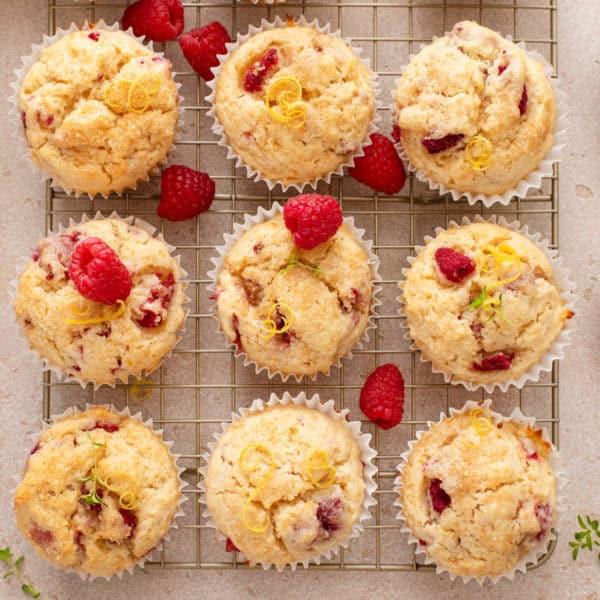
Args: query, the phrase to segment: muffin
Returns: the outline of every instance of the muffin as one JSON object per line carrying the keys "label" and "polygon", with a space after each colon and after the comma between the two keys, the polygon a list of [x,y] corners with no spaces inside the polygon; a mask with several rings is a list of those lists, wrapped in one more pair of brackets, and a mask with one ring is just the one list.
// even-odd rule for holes
{"label": "muffin", "polygon": [[70,32],[44,49],[27,71],[18,90],[18,103],[25,135],[33,162],[52,178],[53,183],[70,192],[107,195],[112,191],[120,193],[127,188],[135,188],[167,155],[174,143],[178,113],[178,96],[169,61],[123,32],[100,29]]}
{"label": "muffin", "polygon": [[464,21],[455,25],[452,31],[421,50],[411,61],[396,86],[394,107],[395,117],[401,131],[401,144],[412,167],[433,182],[456,192],[488,195],[501,195],[513,189],[532,172],[536,170],[553,145],[556,116],[556,105],[552,87],[541,63],[517,46],[494,32],[471,21]]}
{"label": "muffin", "polygon": [[399,465],[401,517],[428,557],[453,576],[491,578],[509,574],[547,547],[551,529],[557,520],[557,482],[551,463],[552,446],[544,437],[543,432],[517,420],[509,420],[469,402],[473,407],[431,426],[412,446],[403,464]]}
{"label": "muffin", "polygon": [[315,26],[292,25],[262,30],[244,41],[224,59],[213,84],[213,114],[216,120],[214,131],[224,135],[226,143],[248,168],[250,173],[270,182],[301,187],[306,183],[313,184],[350,163],[367,142],[375,112],[375,97],[371,73],[348,44],[338,37],[322,32]]}
{"label": "muffin", "polygon": [[209,458],[204,481],[208,510],[218,530],[253,563],[260,563],[265,567],[273,563],[280,570],[286,565],[316,559],[347,540],[360,517],[366,492],[360,448],[355,436],[344,419],[334,419],[321,410],[295,404],[276,404],[246,415],[229,426],[218,441]]}
{"label": "muffin", "polygon": [[476,222],[459,226],[452,224],[448,230],[441,231],[422,248],[405,274],[405,281],[401,283],[403,308],[410,335],[425,360],[432,361],[434,370],[442,372],[454,381],[468,386],[506,384],[516,381],[539,363],[555,342],[573,313],[566,305],[551,262],[542,250],[522,234],[491,222]]}
{"label": "muffin", "polygon": [[107,577],[131,568],[155,548],[168,530],[179,507],[181,496],[178,469],[168,447],[157,433],[137,419],[98,406],[58,421],[43,432],[28,460],[23,477],[15,492],[14,507],[18,528],[40,556],[59,568],[75,570],[80,573]]}
{"label": "muffin", "polygon": [[216,277],[216,292],[217,315],[227,339],[260,368],[267,368],[270,375],[278,372],[285,378],[291,375],[299,378],[305,375],[313,377],[320,372],[326,373],[357,344],[368,326],[373,302],[373,272],[369,263],[369,256],[347,224],[342,224],[332,238],[310,250],[297,248],[280,212],[261,223],[254,224],[228,248]]}
{"label": "muffin", "polygon": [[[118,380],[127,381],[129,375],[137,376],[144,370],[148,372],[157,368],[179,339],[177,332],[182,326],[185,318],[183,273],[178,259],[171,256],[169,246],[160,238],[153,237],[144,227],[143,223],[111,218],[86,221],[41,240],[18,281],[15,302],[16,319],[31,347],[52,367],[83,383],[91,381],[95,384],[113,384]],[[71,276],[73,254],[82,255],[79,246],[94,240],[112,250],[130,282],[129,297],[112,306],[91,300],[81,294]],[[115,286],[115,280],[108,285]]]}

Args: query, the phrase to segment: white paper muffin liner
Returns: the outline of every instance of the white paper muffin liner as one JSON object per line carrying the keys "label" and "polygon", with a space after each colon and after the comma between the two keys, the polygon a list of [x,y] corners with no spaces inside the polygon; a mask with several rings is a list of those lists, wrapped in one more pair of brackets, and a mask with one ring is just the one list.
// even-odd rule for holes
{"label": "white paper muffin liner", "polygon": [[[373,461],[377,453],[370,445],[371,434],[361,433],[361,422],[348,420],[349,409],[337,410],[333,400],[329,400],[323,403],[317,394],[309,398],[304,392],[292,397],[287,391],[280,397],[273,393],[267,402],[260,399],[255,399],[248,408],[241,408],[236,412],[232,414],[232,423],[248,415],[262,411],[266,408],[281,405],[295,405],[317,410],[334,420],[343,422],[345,426],[352,434],[359,447],[361,460],[363,464],[363,477],[365,489],[361,513],[350,534],[345,540],[332,547],[326,552],[317,556],[292,562],[277,568],[281,571],[288,566],[294,571],[301,564],[306,570],[311,562],[318,564],[324,559],[329,559],[337,554],[340,548],[348,548],[351,540],[358,537],[364,529],[363,522],[371,518],[370,508],[376,504],[374,493],[377,487],[374,479],[377,471]],[[222,431],[213,433],[213,441],[209,441],[207,445],[209,450],[201,455],[204,464],[199,469],[201,476],[198,486],[201,491],[199,502],[205,506],[202,516],[207,518],[207,525],[216,530],[218,540],[226,541],[227,537],[218,529],[208,509],[205,484],[206,474],[211,455],[217,446],[221,437],[230,426],[230,422],[222,422]],[[260,564],[264,570],[269,569],[273,563],[257,563],[249,560],[251,567]]]}
{"label": "white paper muffin liner", "polygon": [[[67,229],[94,220],[118,219],[143,230],[153,237],[165,243],[171,255],[181,270],[180,282],[184,296],[182,306],[185,312],[182,324],[178,330],[176,340],[171,348],[156,367],[150,370],[140,369],[136,374],[129,374],[126,378],[116,377],[114,383],[97,383],[92,380],[82,380],[64,372],[59,366],[52,364],[37,351],[31,347],[27,338],[14,318],[12,322],[14,330],[14,337],[23,341],[30,354],[42,360],[42,369],[53,373],[58,380],[66,383],[71,382],[77,382],[84,388],[91,383],[94,390],[102,386],[114,387],[119,380],[127,385],[130,378],[138,379],[155,371],[160,368],[166,359],[170,357],[174,349],[182,338],[185,331],[186,318],[190,311],[186,307],[190,300],[184,293],[189,281],[185,279],[189,274],[181,267],[181,255],[173,255],[176,247],[168,244],[162,235],[154,226],[139,218],[131,216],[124,218],[113,212],[106,217],[99,210],[91,219],[84,213],[80,221],[70,219],[67,226],[60,225],[56,231],[50,231],[46,237],[59,235]],[[19,279],[31,260],[31,256],[21,256],[16,263],[16,277],[8,284],[8,290],[10,305],[14,308]]]}
{"label": "white paper muffin liner", "polygon": [[212,131],[218,138],[218,145],[227,148],[227,159],[235,159],[237,167],[245,167],[248,178],[256,182],[263,181],[271,191],[279,184],[284,192],[291,188],[301,192],[306,187],[316,188],[318,182],[323,181],[330,185],[333,174],[342,176],[346,167],[353,167],[355,159],[365,154],[364,148],[371,145],[370,136],[379,130],[378,124],[381,119],[378,110],[380,103],[379,97],[380,89],[376,74],[371,70],[369,60],[361,56],[362,48],[353,46],[351,39],[342,37],[339,30],[331,31],[330,24],[320,25],[317,19],[308,22],[303,14],[293,19],[296,26],[312,27],[322,33],[341,39],[350,47],[357,58],[368,68],[370,73],[374,100],[374,114],[363,144],[348,162],[342,163],[335,171],[308,181],[286,184],[279,180],[272,180],[264,176],[257,170],[246,164],[228,143],[226,133],[218,118],[215,105],[216,85],[223,66],[237,48],[257,34],[263,31],[287,26],[286,21],[277,16],[272,23],[262,18],[260,26],[249,25],[248,34],[239,34],[237,40],[226,44],[227,54],[218,55],[219,65],[211,69],[215,77],[206,83],[212,92],[204,99],[210,104],[210,109],[207,114],[213,118]]}
{"label": "white paper muffin liner", "polygon": [[[49,180],[52,187],[69,195],[74,194],[76,198],[84,195],[92,199],[97,196],[108,197],[104,194],[91,195],[85,190],[66,188],[54,180],[53,176],[42,168],[35,165],[31,156],[30,147],[24,132],[19,105],[19,94],[24,78],[29,70],[39,59],[44,50],[59,40],[76,31],[119,31],[131,37],[147,48],[157,56],[164,58],[164,53],[155,51],[152,42],[144,43],[144,37],[134,36],[132,27],[125,31],[121,30],[119,21],[107,26],[103,19],[91,25],[86,20],[81,27],[72,22],[68,29],[57,28],[56,32],[53,36],[44,35],[41,43],[32,45],[31,54],[21,57],[22,67],[14,70],[15,79],[10,83],[13,93],[8,99],[9,107],[9,120],[12,126],[12,136],[16,143],[15,151],[25,164],[29,165],[31,172],[43,183]],[[179,92],[182,83],[175,81],[178,98],[178,118],[173,143],[163,160],[149,171],[145,179],[141,179],[136,182],[135,186],[126,188],[120,192],[110,191],[119,195],[136,190],[139,184],[148,181],[151,174],[155,174],[161,166],[166,166],[169,157],[174,151],[177,140],[183,129],[183,105],[184,99]]]}
{"label": "white paper muffin liner", "polygon": [[[290,377],[294,377],[298,383],[305,377],[314,381],[319,373],[329,374],[332,367],[341,368],[342,359],[348,361],[352,359],[352,350],[362,348],[364,343],[369,342],[369,331],[376,328],[375,318],[376,310],[381,304],[378,294],[381,290],[381,277],[379,273],[380,259],[373,251],[373,241],[364,239],[365,230],[356,227],[353,217],[344,217],[343,222],[352,232],[355,240],[368,255],[368,261],[372,274],[372,296],[369,319],[362,335],[351,349],[326,371],[320,371],[311,376],[307,375],[284,374],[277,370],[273,371],[267,366],[262,366],[252,359],[233,342],[227,340],[227,344],[235,349],[236,355],[244,358],[244,366],[254,365],[256,375],[266,370],[269,378],[279,375],[284,383]],[[244,233],[256,225],[272,219],[284,209],[279,203],[275,202],[269,210],[259,206],[256,215],[244,215],[244,222],[234,224],[234,234],[224,234],[225,245],[214,247],[219,255],[210,259],[215,267],[207,273],[212,283],[207,287],[212,298],[217,292],[218,278],[226,256],[229,251]],[[215,302],[211,307],[211,314],[219,323],[220,330],[224,336]]]}
{"label": "white paper muffin liner", "polygon": [[478,408],[485,408],[495,423],[504,422],[513,422],[534,427],[536,418],[525,416],[517,406],[508,417],[491,410],[492,400],[487,398],[484,402],[469,401],[459,410],[451,407],[449,416],[442,412],[438,422],[428,421],[427,428],[416,432],[416,439],[408,441],[408,448],[401,456],[401,460],[396,469],[398,473],[394,481],[393,491],[398,495],[393,505],[400,507],[396,516],[403,524],[401,531],[408,534],[408,542],[416,545],[415,551],[416,555],[424,555],[425,564],[436,564],[436,574],[448,573],[451,581],[460,578],[465,584],[474,579],[481,585],[488,579],[494,584],[503,578],[513,580],[517,572],[525,573],[528,565],[535,565],[542,555],[546,554],[552,540],[557,539],[557,533],[567,508],[565,488],[567,484],[560,454],[556,447],[552,442],[545,428],[542,429],[542,439],[551,444],[551,451],[549,461],[556,480],[557,514],[554,525],[544,539],[530,550],[520,563],[509,571],[495,577],[485,576],[456,576],[445,567],[439,565],[428,555],[426,547],[422,546],[409,527],[404,515],[400,495],[402,484],[402,473],[407,464],[408,458],[416,444],[427,430],[431,430],[432,426],[445,421],[453,417]]}
{"label": "white paper muffin liner", "polygon": [[65,418],[78,415],[90,409],[100,407],[125,417],[135,419],[150,429],[159,436],[161,440],[168,449],[176,467],[179,484],[180,497],[177,509],[171,522],[169,529],[152,550],[142,557],[132,566],[108,576],[97,576],[70,569],[62,569],[52,563],[53,568],[76,574],[84,581],[92,581],[96,579],[104,579],[108,581],[115,577],[120,580],[124,573],[132,574],[136,566],[142,568],[146,562],[150,561],[162,551],[165,543],[170,541],[169,531],[180,528],[177,521],[186,514],[182,506],[188,499],[184,492],[185,488],[189,485],[182,477],[185,469],[178,464],[181,458],[180,454],[173,452],[174,441],[164,440],[163,429],[155,429],[152,417],[144,420],[141,412],[131,413],[128,406],[120,410],[111,404],[91,404],[86,402],[85,409],[81,410],[75,407],[71,407],[59,414],[53,414],[48,421],[42,420],[42,430],[31,433],[27,436],[29,444],[25,444],[28,453],[23,467],[19,473],[13,475],[13,487],[10,491],[10,496],[14,498],[17,487],[21,481],[27,467],[28,460],[30,455],[29,448],[34,448],[38,442],[41,435],[55,423]]}
{"label": "white paper muffin liner", "polygon": [[[411,334],[404,308],[404,303],[402,295],[397,298],[400,304],[399,312],[402,317],[402,325],[407,331],[403,337],[411,342],[410,350],[419,351],[421,363],[431,363],[432,372],[442,374],[446,383],[459,384],[463,385],[467,390],[472,391],[482,388],[488,393],[492,393],[496,387],[505,393],[511,385],[520,390],[528,381],[538,382],[541,372],[551,371],[553,362],[564,358],[564,349],[571,344],[572,333],[576,330],[574,321],[576,316],[575,307],[577,301],[575,284],[571,278],[569,270],[563,267],[563,259],[559,254],[558,250],[549,248],[549,240],[541,239],[541,233],[530,233],[527,225],[523,226],[517,221],[509,222],[503,217],[492,216],[485,218],[476,214],[472,220],[464,216],[461,224],[451,221],[448,228],[486,222],[499,225],[522,235],[528,239],[546,255],[552,267],[556,283],[561,290],[560,297],[564,305],[564,309],[573,311],[573,317],[565,320],[563,329],[544,354],[538,363],[534,364],[524,373],[520,377],[500,382],[488,383],[478,383],[471,381],[465,381],[434,367],[431,359],[426,359]],[[409,268],[402,268],[403,279],[398,284],[402,291]],[[408,260],[410,267],[415,262],[416,256],[409,256]],[[415,251],[418,255],[426,246],[415,246]],[[435,229],[436,236],[446,229],[439,227]],[[426,236],[424,240],[426,244],[436,237]]]}
{"label": "white paper muffin liner", "polygon": [[[556,103],[556,119],[553,133],[554,143],[536,169],[531,172],[514,187],[502,194],[495,194],[489,195],[452,189],[429,178],[423,170],[415,167],[411,162],[402,144],[401,140],[395,144],[401,158],[408,168],[418,180],[427,184],[431,190],[437,190],[440,195],[450,193],[454,201],[465,198],[470,205],[475,205],[479,200],[487,208],[496,203],[508,205],[513,197],[525,198],[531,189],[539,189],[542,185],[542,178],[553,177],[553,164],[562,161],[563,150],[567,143],[570,120],[566,93],[559,88],[559,79],[552,76],[555,68],[540,54],[535,50],[527,50],[525,42],[519,42],[516,46],[526,52],[528,56],[543,64],[545,73],[551,85]],[[391,92],[393,108],[395,103],[396,88],[400,78],[396,78]],[[406,71],[408,64],[401,66],[402,75]],[[505,40],[512,41],[512,36],[506,35]],[[409,54],[409,62],[414,58],[415,54]],[[424,48],[428,44],[421,44],[420,50]],[[432,41],[439,39],[435,36]],[[394,115],[393,122],[397,122]]]}

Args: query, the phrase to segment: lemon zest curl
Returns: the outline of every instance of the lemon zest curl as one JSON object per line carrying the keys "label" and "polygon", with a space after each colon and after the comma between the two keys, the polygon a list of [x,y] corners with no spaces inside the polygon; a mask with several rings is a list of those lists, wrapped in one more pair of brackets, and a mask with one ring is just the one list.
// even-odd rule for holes
{"label": "lemon zest curl", "polygon": [[[306,103],[302,101],[302,87],[299,81],[295,77],[287,76],[282,76],[270,82],[267,88],[265,96],[265,102],[268,114],[275,120],[281,123],[289,125],[292,129],[298,129],[304,126],[308,107]],[[274,106],[278,106],[280,110],[275,110]]]}
{"label": "lemon zest curl", "polygon": [[[335,482],[337,471],[335,467],[330,464],[328,454],[326,450],[317,448],[307,455],[306,462],[306,468],[309,479],[317,488],[324,489],[329,487]],[[314,471],[327,471],[324,475],[315,477]],[[323,483],[322,479],[326,473],[327,477]]]}
{"label": "lemon zest curl", "polygon": [[[261,324],[265,331],[265,334],[259,333],[259,337],[266,340],[271,339],[274,335],[283,333],[289,330],[294,321],[294,313],[291,307],[284,303],[276,302],[270,308],[266,318]],[[278,330],[274,317],[280,307],[289,313],[289,316],[281,315],[283,322],[283,326]]]}
{"label": "lemon zest curl", "polygon": [[520,257],[514,248],[506,243],[501,243],[497,246],[485,245],[482,250],[483,257],[479,264],[480,271],[483,273],[495,273],[500,277],[502,271],[506,270],[506,266],[513,269],[513,274],[508,277],[492,283],[487,286],[488,290],[506,285],[518,279],[522,273],[522,262]]}
{"label": "lemon zest curl", "polygon": [[[140,114],[148,110],[150,103],[150,96],[155,95],[161,87],[162,81],[160,76],[156,74],[149,74],[155,78],[156,84],[152,89],[141,83],[146,74],[144,73],[132,80],[123,77],[112,81],[104,88],[104,101],[108,107],[119,110],[121,107],[121,102],[115,100],[113,94],[113,99],[110,98],[112,92],[121,85],[128,85],[127,96],[125,106],[132,112]],[[136,104],[134,101],[135,95],[139,96],[141,92],[142,98],[141,103]]]}
{"label": "lemon zest curl", "polygon": [[64,318],[63,320],[66,324],[73,325],[86,325],[102,323],[106,321],[114,320],[122,316],[125,310],[125,304],[123,300],[118,300],[117,303],[119,306],[114,313],[99,317],[85,318],[81,319],[71,318]]}

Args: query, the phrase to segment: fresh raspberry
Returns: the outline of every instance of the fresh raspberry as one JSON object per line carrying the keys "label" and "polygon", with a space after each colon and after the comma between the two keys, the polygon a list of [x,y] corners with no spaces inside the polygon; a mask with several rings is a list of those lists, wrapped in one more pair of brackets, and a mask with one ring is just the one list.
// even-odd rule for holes
{"label": "fresh raspberry", "polygon": [[354,166],[347,171],[353,178],[379,192],[389,195],[397,193],[404,185],[406,178],[405,170],[392,141],[380,133],[373,133],[370,137],[372,144],[364,148],[364,156],[356,158]]}
{"label": "fresh raspberry", "polygon": [[248,92],[261,92],[263,85],[263,81],[270,71],[278,62],[278,53],[276,48],[271,48],[257,61],[249,68],[244,77],[244,89]]}
{"label": "fresh raspberry", "polygon": [[181,221],[190,219],[207,210],[211,206],[215,192],[215,183],[208,175],[181,165],[174,165],[163,171],[161,181],[161,198],[157,209],[158,215],[171,221]]}
{"label": "fresh raspberry", "polygon": [[436,250],[435,255],[435,259],[440,270],[447,279],[455,283],[460,283],[475,270],[475,264],[472,259],[465,255],[448,247],[441,247]]}
{"label": "fresh raspberry", "polygon": [[219,21],[214,21],[204,26],[193,29],[181,36],[179,40],[179,44],[185,57],[192,67],[204,80],[209,81],[214,78],[211,68],[216,67],[219,63],[217,55],[226,53],[226,43],[231,42],[231,39],[227,31]]}
{"label": "fresh raspberry", "polygon": [[441,488],[441,480],[437,479],[432,479],[429,488],[429,494],[433,508],[438,513],[442,513],[445,509],[451,505],[451,500],[449,495]]}
{"label": "fresh raspberry", "polygon": [[96,237],[88,237],[77,243],[73,251],[69,268],[69,276],[79,293],[86,298],[95,302],[111,305],[115,304],[118,300],[124,301],[130,294],[132,283],[129,272],[112,248],[100,239]]}
{"label": "fresh raspberry", "polygon": [[239,552],[239,550],[235,545],[230,538],[227,538],[226,543],[225,550],[228,552]]}
{"label": "fresh raspberry", "polygon": [[360,408],[365,416],[385,430],[392,428],[402,421],[404,406],[404,381],[401,373],[395,365],[389,363],[380,366],[369,375],[360,393]]}
{"label": "fresh raspberry", "polygon": [[400,126],[396,123],[394,123],[392,130],[392,137],[396,143],[401,141],[401,130]]}
{"label": "fresh raspberry", "polygon": [[475,362],[471,365],[474,370],[481,371],[508,370],[510,367],[516,353],[507,354],[505,353],[501,353],[494,356],[483,359],[480,364]]}
{"label": "fresh raspberry", "polygon": [[329,498],[319,503],[316,513],[317,520],[321,523],[322,528],[326,531],[333,532],[341,528],[343,521],[343,515],[344,511],[340,497],[334,497],[333,498]]}
{"label": "fresh raspberry", "polygon": [[427,138],[422,140],[423,145],[429,154],[435,154],[443,152],[455,146],[464,136],[464,134],[449,134],[442,138],[435,139],[433,138]]}
{"label": "fresh raspberry", "polygon": [[158,42],[163,42],[175,39],[184,29],[184,11],[180,0],[139,0],[127,7],[121,20],[121,25],[124,31],[132,26],[135,36],[144,36],[148,39]]}
{"label": "fresh raspberry", "polygon": [[100,32],[96,31],[92,31],[92,32],[88,34],[88,38],[92,40],[93,41],[98,42],[100,37]]}
{"label": "fresh raspberry", "polygon": [[283,214],[286,227],[292,232],[295,245],[299,248],[311,249],[325,242],[333,236],[342,224],[342,213],[338,203],[333,197],[316,194],[303,194],[290,199],[286,203],[283,210]]}
{"label": "fresh raspberry", "polygon": [[527,90],[525,85],[523,86],[522,95],[519,104],[519,111],[521,116],[526,113],[528,102],[528,95]]}

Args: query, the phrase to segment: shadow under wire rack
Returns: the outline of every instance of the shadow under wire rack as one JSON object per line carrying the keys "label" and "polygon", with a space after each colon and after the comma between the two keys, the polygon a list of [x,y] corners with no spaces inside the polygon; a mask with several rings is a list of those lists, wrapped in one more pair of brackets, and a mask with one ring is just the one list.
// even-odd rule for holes
{"label": "shadow under wire rack", "polygon": [[[119,198],[74,199],[47,187],[46,232],[96,211],[138,216],[156,226],[182,257],[182,264],[188,272],[191,307],[184,336],[170,357],[152,376],[147,399],[136,398],[129,385],[83,391],[78,384],[60,382],[46,372],[43,383],[43,415],[46,419],[72,405],[83,408],[85,403],[110,403],[141,412],[165,429],[166,438],[175,440],[174,451],[181,454],[190,502],[184,504],[186,515],[158,558],[145,568],[206,569],[247,568],[235,553],[227,553],[201,515],[197,487],[201,453],[214,432],[238,409],[254,399],[283,391],[317,393],[324,400],[333,398],[339,408],[349,408],[352,419],[361,419],[357,398],[366,375],[382,362],[395,362],[406,379],[405,420],[393,430],[385,432],[363,419],[363,430],[372,434],[377,454],[377,503],[362,535],[336,557],[309,568],[339,570],[432,571],[406,542],[395,516],[393,481],[400,454],[429,419],[437,420],[441,411],[460,406],[468,399],[484,399],[485,392],[469,393],[460,386],[449,386],[413,353],[404,339],[397,308],[398,280],[409,255],[435,228],[466,216],[499,214],[538,230],[558,248],[558,166],[536,193],[490,209],[438,195],[410,176],[398,197],[380,196],[349,178],[334,177],[330,185],[321,184],[316,191],[337,197],[346,216],[354,216],[357,226],[365,228],[381,261],[382,303],[376,316],[377,329],[363,348],[328,377],[320,376],[313,382],[287,383],[256,374],[233,355],[210,312],[207,274],[215,248],[245,213],[255,213],[258,207],[284,201],[287,195],[248,180],[243,169],[236,169],[211,132],[205,97],[209,90],[184,59],[176,41],[153,45],[172,61],[184,100],[184,127],[170,161],[208,172],[217,183],[217,194],[210,210],[191,222],[171,223],[157,218],[160,176]],[[283,4],[267,5],[244,1],[201,1],[184,1],[186,30],[218,19],[229,29],[232,39],[263,19],[302,15],[338,29],[368,56],[382,87],[381,131],[388,136],[391,130],[391,90],[410,54],[463,19],[472,19],[526,44],[550,60],[557,76],[557,0],[406,0],[288,1]],[[558,444],[559,406],[559,370],[556,362],[552,371],[521,389],[492,395],[495,409],[507,413],[517,405],[549,429],[554,443]],[[82,21],[113,23],[120,18],[126,5],[122,0],[48,0],[48,34]],[[538,565],[546,561],[556,547],[554,541]]]}

